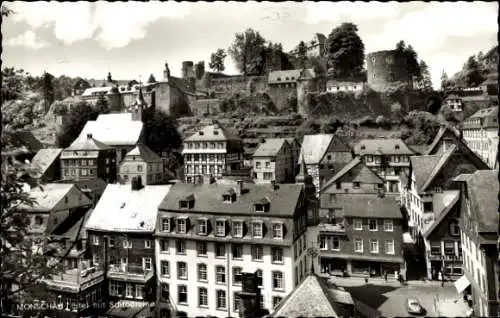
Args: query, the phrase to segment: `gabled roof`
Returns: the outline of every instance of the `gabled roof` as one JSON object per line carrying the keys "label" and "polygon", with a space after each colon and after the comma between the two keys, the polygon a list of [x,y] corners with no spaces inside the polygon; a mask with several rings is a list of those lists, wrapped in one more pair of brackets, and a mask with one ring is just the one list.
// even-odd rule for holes
{"label": "gabled roof", "polygon": [[[383,179],[374,172],[369,169],[369,168],[365,166],[363,160],[359,157],[355,157],[351,162],[346,165],[324,184],[321,190],[321,192],[327,189],[333,184],[335,183],[347,173],[359,165],[363,165],[368,173],[364,173],[363,176],[360,176],[364,183],[384,183]],[[358,177],[357,176],[353,182],[357,182]]]}
{"label": "gabled roof", "polygon": [[317,134],[315,135],[306,135],[304,136],[300,152],[298,163],[299,164],[301,163],[303,157],[306,164],[317,164],[321,161],[333,138],[334,134]]}
{"label": "gabled roof", "polygon": [[409,149],[410,149],[417,155],[422,155],[426,153],[429,146],[427,145],[408,145]]}
{"label": "gabled roof", "polygon": [[498,211],[499,206],[498,195],[499,189],[498,174],[498,170],[479,170],[474,173],[466,180],[467,188],[471,202],[472,207],[476,214],[478,223],[478,232],[497,233],[498,231],[499,216]]}
{"label": "gabled roof", "polygon": [[227,129],[218,124],[214,124],[205,126],[189,137],[184,140],[187,141],[217,141],[238,140],[242,139],[236,136],[231,132]]}
{"label": "gabled roof", "polygon": [[[463,128],[467,129],[468,128],[494,128],[498,129],[498,112],[499,106],[482,109],[478,111],[468,118],[463,122]],[[478,122],[480,123],[475,123]]]}
{"label": "gabled roof", "polygon": [[458,148],[456,145],[451,145],[449,149],[445,150],[447,151],[441,155],[439,159],[436,163],[432,168],[428,177],[422,185],[421,188],[417,188],[418,193],[419,192],[425,192],[425,191],[430,185],[434,179],[442,169]]}
{"label": "gabled roof", "polygon": [[37,169],[37,173],[43,175],[60,155],[63,150],[62,148],[48,148],[44,149],[40,149],[37,153],[33,158],[30,164]]}
{"label": "gabled roof", "polygon": [[357,142],[354,147],[354,153],[361,155],[413,155],[414,153],[404,142],[402,139],[390,139],[380,138],[378,139],[363,139]]}
{"label": "gabled roof", "polygon": [[350,196],[345,196],[342,200],[341,204],[342,208],[342,215],[346,217],[373,218],[381,218],[402,219],[403,217],[399,206],[394,197],[389,196],[381,197],[374,195],[354,195]]}
{"label": "gabled roof", "polygon": [[271,84],[290,83],[294,83],[297,81],[301,74],[302,70],[300,69],[293,69],[295,70],[274,71],[270,72],[268,78],[268,83]]}
{"label": "gabled roof", "polygon": [[460,195],[460,191],[453,191],[452,196],[453,194],[453,196],[450,203],[446,206],[444,210],[440,212],[440,213],[431,225],[425,229],[423,234],[424,238],[428,238],[433,232],[442,222],[453,208],[459,201]]}
{"label": "gabled roof", "polygon": [[[236,201],[229,204],[223,202],[222,195],[235,187],[235,184],[225,184],[219,183],[197,185],[193,184],[177,183],[172,186],[170,190],[159,206],[159,210],[170,211],[177,211],[182,210],[183,213],[193,213],[200,212],[227,215],[236,214],[251,215],[255,215],[255,210],[254,205],[266,197],[270,204],[270,211],[264,214],[268,215],[293,216],[302,193],[302,185],[298,184],[281,184],[275,189],[267,184],[260,184],[244,183],[244,193],[237,197]],[[184,199],[187,195],[193,195],[195,202],[193,208],[187,209],[179,209],[179,201]]]}
{"label": "gabled roof", "polygon": [[123,185],[119,184],[108,184],[100,199],[95,207],[93,212],[86,224],[86,228],[90,230],[105,231],[134,232],[153,232],[156,224],[156,218],[159,204],[169,192],[171,185],[147,185],[139,190],[133,190],[130,184]]}
{"label": "gabled roof", "polygon": [[446,133],[451,134],[457,139],[457,133],[449,128],[445,126],[441,126],[439,130],[431,145],[428,148],[425,154],[428,155],[433,154],[437,146]]}
{"label": "gabled roof", "polygon": [[160,156],[159,156],[144,144],[138,144],[136,147],[126,154],[126,158],[130,156],[136,156],[140,157],[146,162],[151,162],[160,161],[162,160]]}
{"label": "gabled roof", "polygon": [[279,152],[287,143],[286,139],[282,138],[270,138],[265,140],[265,142],[260,144],[256,151],[254,152],[253,157],[275,157]]}
{"label": "gabled roof", "polygon": [[270,316],[273,317],[339,317],[338,310],[332,292],[320,278],[315,275],[308,275],[278,306]]}
{"label": "gabled roof", "polygon": [[140,139],[143,129],[143,122],[139,120],[132,120],[132,113],[116,113],[114,114],[103,114],[99,115],[96,121],[88,121],[82,130],[78,138],[76,139],[86,139],[87,134],[92,134],[92,136],[103,143],[111,146],[130,145],[135,145]]}
{"label": "gabled roof", "polygon": [[65,151],[78,150],[102,150],[111,149],[109,146],[95,139],[94,137],[86,136],[86,138],[84,139],[77,138],[68,148],[64,149]]}
{"label": "gabled roof", "polygon": [[33,211],[48,212],[55,208],[58,203],[68,194],[75,185],[71,184],[48,183],[38,187],[34,188],[29,191],[29,197],[35,201],[33,206],[22,205],[21,208]]}

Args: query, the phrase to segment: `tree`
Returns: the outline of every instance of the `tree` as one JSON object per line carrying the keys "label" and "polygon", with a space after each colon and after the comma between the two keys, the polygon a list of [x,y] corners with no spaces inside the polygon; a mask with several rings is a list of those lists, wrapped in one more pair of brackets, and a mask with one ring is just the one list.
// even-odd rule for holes
{"label": "tree", "polygon": [[[23,297],[23,302],[26,304],[33,287],[43,285],[40,280],[49,278],[62,271],[62,262],[55,262],[51,259],[46,257],[46,252],[51,252],[50,244],[52,243],[49,237],[45,243],[29,233],[31,221],[24,207],[28,208],[33,206],[36,202],[25,189],[25,185],[28,181],[32,187],[42,187],[36,180],[36,171],[28,165],[16,162],[2,162],[1,196],[0,241],[1,247],[0,256],[2,260],[0,272],[0,302],[2,314],[8,313],[15,309],[13,305]],[[10,132],[2,128],[2,147],[8,148],[11,143]],[[13,289],[8,286],[16,285],[17,289]]]}
{"label": "tree", "polygon": [[15,12],[9,8],[9,7],[4,4],[2,4],[0,10],[1,10],[1,14],[2,18],[4,18],[8,17],[13,14],[15,14]]}
{"label": "tree", "polygon": [[425,61],[421,60],[419,65],[421,76],[421,81],[424,88],[425,89],[427,90],[432,89],[432,81],[429,68]]}
{"label": "tree", "polygon": [[100,94],[98,97],[98,98],[94,107],[96,112],[99,114],[106,114],[110,113],[109,104],[108,106],[108,101],[105,97],[104,94]]}
{"label": "tree", "polygon": [[485,79],[485,78],[481,69],[480,65],[476,59],[474,55],[470,56],[465,65],[464,73],[465,73],[464,79],[465,83],[464,83],[466,87],[476,87],[480,85]]}
{"label": "tree", "polygon": [[5,101],[18,99],[21,95],[24,90],[23,76],[18,72],[16,72],[14,68],[4,68],[2,71],[2,86],[1,90],[2,94],[2,105],[4,101]]}
{"label": "tree", "polygon": [[409,75],[417,77],[420,81],[421,75],[420,70],[417,53],[416,53],[411,45],[406,46],[405,42],[401,40],[396,45],[396,50],[399,55],[404,57],[406,60],[407,70],[409,74]]}
{"label": "tree", "polygon": [[54,102],[55,98],[55,91],[53,82],[54,78],[54,76],[48,72],[44,72],[41,79],[41,88],[45,104],[45,109],[47,110],[52,103]]}
{"label": "tree", "polygon": [[219,48],[216,52],[211,54],[211,56],[209,66],[211,69],[219,73],[225,70],[224,61],[227,56],[227,55],[224,49]]}
{"label": "tree", "polygon": [[339,77],[356,77],[363,71],[364,59],[365,58],[364,54],[365,48],[362,40],[357,33],[358,29],[356,25],[352,23],[342,23],[341,25],[333,30],[328,37],[326,45],[326,54],[329,73],[334,76]]}
{"label": "tree", "polygon": [[447,73],[443,70],[441,77],[441,89],[444,90],[449,86],[449,81]]}
{"label": "tree", "polygon": [[304,42],[305,41],[301,41],[298,46],[298,59],[300,64],[300,68],[304,68],[306,67],[307,55],[307,48]]}
{"label": "tree", "polygon": [[153,74],[150,74],[150,76],[147,82],[148,84],[152,84],[157,82]]}
{"label": "tree", "polygon": [[265,50],[266,41],[260,34],[260,33],[250,28],[242,33],[236,33],[235,38],[232,44],[228,49],[229,54],[235,63],[238,69],[243,75],[247,75],[250,73],[255,72],[254,70],[258,68],[262,68],[263,63],[262,54]]}
{"label": "tree", "polygon": [[160,153],[164,151],[170,151],[181,148],[182,143],[182,139],[179,133],[177,123],[174,117],[168,115],[159,109],[153,108],[149,108],[145,110],[145,119],[144,123],[145,135],[145,145],[157,153]]}
{"label": "tree", "polygon": [[88,120],[94,120],[98,117],[99,113],[92,107],[84,101],[78,102],[75,106],[71,108],[62,124],[61,128],[59,132],[56,137],[56,141],[57,145],[61,148],[65,148],[69,147],[72,142],[78,137]]}

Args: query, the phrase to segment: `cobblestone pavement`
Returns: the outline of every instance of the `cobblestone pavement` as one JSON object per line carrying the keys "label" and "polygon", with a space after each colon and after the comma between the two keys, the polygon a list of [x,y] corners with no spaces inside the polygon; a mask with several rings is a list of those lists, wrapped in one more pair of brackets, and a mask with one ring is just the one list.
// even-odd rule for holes
{"label": "cobblestone pavement", "polygon": [[[418,299],[423,307],[427,310],[426,316],[437,317],[435,301],[438,294],[441,300],[446,299],[462,299],[451,282],[445,283],[445,287],[441,287],[440,282],[409,281],[407,285],[402,285],[396,281],[390,281],[386,282],[382,279],[370,279],[366,285],[364,278],[342,278],[332,277],[327,278],[329,282],[342,287],[347,291],[351,293],[354,299],[358,300],[375,309],[379,310],[384,317],[405,317],[409,315],[406,309],[405,302],[407,298],[414,297]],[[460,316],[461,311],[456,314]]]}

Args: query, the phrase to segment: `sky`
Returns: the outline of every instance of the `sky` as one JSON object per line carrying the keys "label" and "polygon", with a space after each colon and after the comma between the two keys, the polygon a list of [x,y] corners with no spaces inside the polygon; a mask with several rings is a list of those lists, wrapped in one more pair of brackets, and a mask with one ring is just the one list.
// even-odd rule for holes
{"label": "sky", "polygon": [[[3,44],[2,60],[4,66],[21,68],[34,75],[39,75],[46,71],[56,76],[62,75],[98,79],[105,79],[109,71],[116,80],[136,79],[146,81],[151,73],[159,80],[163,78],[164,64],[168,62],[172,75],[180,77],[182,61],[204,61],[207,71],[211,53],[220,48],[228,49],[236,34],[250,27],[259,32],[267,40],[282,43],[284,50],[289,51],[301,41],[310,41],[315,33],[328,34],[343,22],[352,22],[358,26],[358,32],[365,45],[365,53],[395,48],[396,43],[401,40],[413,46],[419,57],[429,65],[434,86],[439,87],[442,71],[450,76],[459,71],[469,56],[480,51],[486,52],[497,44],[498,23],[497,18],[498,4],[494,2],[348,2],[194,2],[83,2],[25,2],[17,1],[6,3],[16,12],[2,22]],[[238,74],[230,56],[225,61],[227,74]]]}

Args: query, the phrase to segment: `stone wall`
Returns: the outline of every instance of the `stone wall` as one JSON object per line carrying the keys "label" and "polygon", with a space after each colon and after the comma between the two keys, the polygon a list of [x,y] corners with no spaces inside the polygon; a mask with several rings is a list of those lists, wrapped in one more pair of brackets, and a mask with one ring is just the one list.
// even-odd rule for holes
{"label": "stone wall", "polygon": [[278,110],[286,109],[289,107],[288,102],[288,98],[293,94],[297,95],[297,88],[296,83],[291,83],[289,84],[277,84],[269,85],[268,94]]}
{"label": "stone wall", "polygon": [[367,69],[367,78],[368,84],[374,91],[383,91],[390,83],[397,82],[412,84],[412,79],[408,72],[406,58],[398,53],[395,49],[388,51],[379,51],[368,54],[366,59]]}

